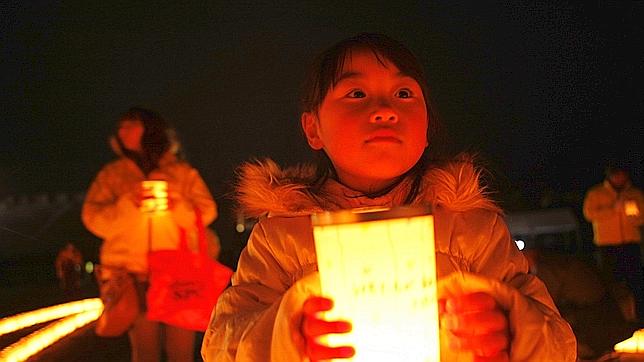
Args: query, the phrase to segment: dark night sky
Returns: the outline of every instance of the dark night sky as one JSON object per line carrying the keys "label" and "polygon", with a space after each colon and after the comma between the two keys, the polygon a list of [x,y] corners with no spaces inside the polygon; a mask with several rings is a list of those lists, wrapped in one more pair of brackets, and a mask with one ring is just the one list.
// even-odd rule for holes
{"label": "dark night sky", "polygon": [[368,3],[349,7],[338,2],[285,2],[281,5],[251,1],[233,1],[209,4],[177,4],[169,6],[147,6],[120,2],[74,5],[69,2],[42,2],[11,5],[3,2],[0,35],[1,59],[0,198],[9,194],[85,190],[100,167],[112,157],[106,141],[117,116],[133,104],[156,109],[177,127],[190,162],[198,168],[219,200],[228,189],[236,165],[252,157],[271,156],[285,165],[308,159],[307,148],[299,133],[297,97],[305,67],[316,52],[342,38],[362,31],[383,32],[407,44],[424,62],[433,97],[455,149],[478,151],[492,171],[501,190],[513,189],[534,200],[547,186],[559,192],[581,192],[601,179],[602,168],[608,159],[622,159],[631,167],[636,183],[642,186],[642,120],[644,114],[642,2],[590,2],[586,4],[489,6],[456,4],[450,1]]}

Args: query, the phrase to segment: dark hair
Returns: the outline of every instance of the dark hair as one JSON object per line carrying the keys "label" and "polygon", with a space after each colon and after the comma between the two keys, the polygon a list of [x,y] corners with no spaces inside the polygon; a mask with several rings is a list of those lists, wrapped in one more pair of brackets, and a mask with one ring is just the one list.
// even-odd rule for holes
{"label": "dark hair", "polygon": [[616,162],[610,162],[606,167],[604,171],[606,177],[609,177],[615,175],[619,173],[623,173],[629,177],[629,173],[627,167],[626,168],[623,164]]}
{"label": "dark hair", "polygon": [[[426,82],[422,65],[411,51],[399,42],[385,35],[369,33],[362,33],[341,41],[322,52],[315,58],[309,69],[303,86],[301,102],[302,112],[317,113],[329,90],[335,86],[341,74],[345,60],[352,55],[353,50],[369,50],[374,54],[380,63],[391,62],[404,74],[414,79],[420,86],[424,97],[427,110],[428,121],[427,136],[428,141],[433,139],[439,126],[437,114],[430,100],[430,92]],[[317,166],[315,177],[309,184],[313,189],[318,189],[328,177],[337,177],[329,156],[322,149],[316,152]],[[407,175],[414,174],[412,188],[405,201],[407,203],[411,202],[419,191],[422,176],[430,163],[431,148],[427,147],[415,166],[404,175],[401,180]],[[376,196],[387,193],[395,184],[392,187],[370,196]]]}
{"label": "dark hair", "polygon": [[119,137],[115,137],[124,154],[135,161],[146,175],[159,166],[159,162],[162,156],[172,147],[175,135],[173,130],[164,119],[157,113],[151,110],[140,107],[132,107],[125,112],[119,119],[117,123],[117,129],[125,120],[137,120],[142,122],[144,129],[141,141],[142,151],[140,154],[126,149],[123,145]]}

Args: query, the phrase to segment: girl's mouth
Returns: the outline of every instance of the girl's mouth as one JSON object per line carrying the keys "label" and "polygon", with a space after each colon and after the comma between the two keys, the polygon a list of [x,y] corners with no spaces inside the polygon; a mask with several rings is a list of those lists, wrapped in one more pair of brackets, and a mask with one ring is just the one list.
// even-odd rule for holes
{"label": "girl's mouth", "polygon": [[401,143],[401,142],[398,138],[392,137],[375,137],[367,140],[366,143]]}
{"label": "girl's mouth", "polygon": [[380,129],[370,133],[365,142],[366,143],[388,142],[401,143],[402,141],[398,136],[396,132],[390,129]]}

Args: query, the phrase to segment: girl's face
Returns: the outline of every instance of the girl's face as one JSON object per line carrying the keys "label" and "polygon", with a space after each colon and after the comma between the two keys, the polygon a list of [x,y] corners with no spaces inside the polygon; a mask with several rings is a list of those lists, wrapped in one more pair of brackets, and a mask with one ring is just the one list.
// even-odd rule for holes
{"label": "girl's face", "polygon": [[412,78],[400,73],[399,69],[387,60],[382,65],[370,50],[355,50],[346,59],[340,76],[336,85],[328,91],[317,113],[305,112],[302,116],[302,125],[309,144],[315,150],[323,149],[332,161],[340,182],[353,189],[364,192],[376,192],[392,184],[400,176],[412,168],[420,158],[427,144],[427,135],[428,120],[426,106],[420,85]]}
{"label": "girl's face", "polygon": [[120,122],[118,130],[118,136],[125,148],[130,151],[137,152],[141,152],[142,148],[141,141],[144,131],[143,123],[139,120],[133,119],[127,119]]}

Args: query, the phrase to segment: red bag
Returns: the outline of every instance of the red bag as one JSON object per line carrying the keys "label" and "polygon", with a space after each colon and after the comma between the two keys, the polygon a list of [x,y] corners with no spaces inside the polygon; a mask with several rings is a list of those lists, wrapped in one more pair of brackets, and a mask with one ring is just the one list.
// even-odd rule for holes
{"label": "red bag", "polygon": [[192,252],[188,247],[185,229],[180,228],[180,244],[178,250],[165,250],[149,251],[148,258],[150,285],[146,296],[147,304],[147,316],[149,320],[159,321],[169,325],[196,331],[205,331],[208,325],[211,313],[219,296],[228,285],[232,274],[232,270],[209,257],[207,251],[205,229],[202,222],[200,211],[196,209],[196,220],[199,238],[199,253]]}

